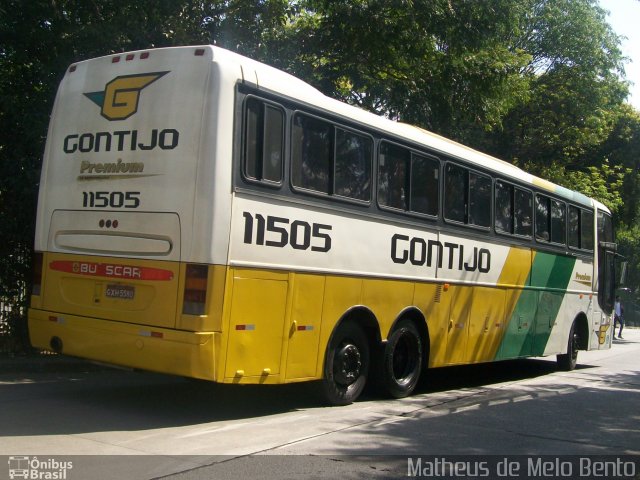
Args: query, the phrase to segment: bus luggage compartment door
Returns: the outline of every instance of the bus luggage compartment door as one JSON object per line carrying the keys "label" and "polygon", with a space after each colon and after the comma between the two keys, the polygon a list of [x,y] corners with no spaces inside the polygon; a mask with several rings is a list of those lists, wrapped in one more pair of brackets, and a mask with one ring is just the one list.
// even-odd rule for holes
{"label": "bus luggage compartment door", "polygon": [[269,375],[278,375],[280,371],[288,290],[288,275],[284,273],[238,269],[234,274],[230,314],[225,378],[233,378],[233,382],[242,382],[244,378],[255,377],[262,377],[261,381],[266,380]]}

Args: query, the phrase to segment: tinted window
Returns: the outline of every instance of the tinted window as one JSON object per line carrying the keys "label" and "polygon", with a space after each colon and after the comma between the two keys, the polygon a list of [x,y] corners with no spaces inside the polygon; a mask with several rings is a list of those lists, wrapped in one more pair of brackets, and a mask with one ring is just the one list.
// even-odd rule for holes
{"label": "tinted window", "polygon": [[386,206],[403,210],[408,210],[408,188],[410,150],[383,141],[380,146],[379,165],[379,175],[378,198],[380,205]]}
{"label": "tinted window", "polygon": [[564,244],[566,237],[566,210],[565,205],[563,202],[552,200],[551,205],[551,240],[553,243]]}
{"label": "tinted window", "polygon": [[291,179],[294,186],[325,194],[336,195],[366,201],[370,199],[371,189],[372,139],[366,135],[343,129],[327,121],[301,114],[296,114],[293,122]]}
{"label": "tinted window", "polygon": [[284,114],[282,110],[251,97],[247,102],[245,116],[245,138],[244,175],[248,178],[256,180],[264,180],[272,182],[280,182],[282,178],[284,125]]}
{"label": "tinted window", "polygon": [[436,216],[438,212],[439,166],[439,160],[418,154],[406,148],[387,142],[382,142],[380,147],[379,164],[379,184],[378,197],[380,205],[408,211]]}
{"label": "tinted window", "polygon": [[582,210],[581,233],[581,248],[588,250],[594,250],[594,215],[592,211]]}
{"label": "tinted window", "polygon": [[470,172],[469,175],[469,216],[468,223],[474,225],[485,227],[490,227],[491,209],[491,187],[492,183],[490,177]]}
{"label": "tinted window", "polygon": [[571,248],[579,248],[585,250],[593,250],[594,246],[594,215],[592,211],[588,211],[574,206],[568,206],[568,243]]}
{"label": "tinted window", "polygon": [[449,163],[446,165],[445,178],[445,193],[444,215],[446,219],[457,222],[465,223],[466,219],[466,201],[468,190],[468,170],[453,164]]}
{"label": "tinted window", "polygon": [[475,172],[471,172],[467,169],[448,162],[445,172],[445,200],[444,213],[447,220],[489,228],[491,216],[491,192],[492,182],[490,177]]}
{"label": "tinted window", "polygon": [[372,143],[371,138],[338,128],[336,132],[335,175],[335,194],[360,200],[369,200],[371,188],[371,171]]}
{"label": "tinted window", "polygon": [[292,134],[292,181],[295,186],[323,193],[330,193],[329,189],[331,177],[332,140],[333,128],[329,123],[313,118],[301,115],[295,115]]}
{"label": "tinted window", "polygon": [[531,192],[515,188],[514,205],[514,234],[524,236],[531,237],[533,232],[533,201]]}
{"label": "tinted window", "polygon": [[547,242],[550,241],[550,198],[540,195],[536,195],[535,229],[536,240]]}
{"label": "tinted window", "polygon": [[533,204],[532,193],[518,188],[508,183],[501,180],[496,180],[495,185],[495,228],[497,232],[517,235],[531,238],[533,227],[532,219],[533,215]]}
{"label": "tinted window", "polygon": [[276,182],[280,182],[282,178],[283,139],[284,125],[284,117],[283,112],[267,105],[264,112],[265,118],[265,127],[263,157],[263,179]]}
{"label": "tinted window", "polygon": [[502,233],[513,233],[513,206],[512,202],[513,198],[513,186],[507,183],[497,180],[495,183],[495,230]]}
{"label": "tinted window", "polygon": [[437,160],[412,153],[411,166],[410,210],[416,212],[434,216],[438,215],[439,163]]}
{"label": "tinted window", "polygon": [[573,206],[569,206],[568,211],[568,246],[575,248],[580,248],[580,209]]}

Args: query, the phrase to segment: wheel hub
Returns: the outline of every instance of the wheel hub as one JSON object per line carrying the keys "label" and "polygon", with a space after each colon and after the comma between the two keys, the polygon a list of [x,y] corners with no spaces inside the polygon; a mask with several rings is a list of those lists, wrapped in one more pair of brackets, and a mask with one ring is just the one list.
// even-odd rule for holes
{"label": "wheel hub", "polygon": [[336,353],[334,364],[334,378],[336,382],[345,385],[351,385],[360,375],[362,365],[361,354],[358,348],[354,345],[350,343],[342,346]]}

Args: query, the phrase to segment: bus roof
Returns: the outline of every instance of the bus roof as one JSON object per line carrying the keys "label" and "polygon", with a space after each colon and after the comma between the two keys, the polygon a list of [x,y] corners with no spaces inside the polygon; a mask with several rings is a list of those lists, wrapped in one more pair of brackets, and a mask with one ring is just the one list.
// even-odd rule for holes
{"label": "bus roof", "polygon": [[243,76],[240,80],[255,84],[261,89],[291,97],[317,108],[401,137],[428,148],[433,151],[500,174],[506,178],[513,179],[549,192],[572,202],[609,211],[605,206],[581,193],[566,188],[539,177],[530,174],[508,162],[489,155],[419,127],[391,120],[329,97],[302,80],[278,69],[216,46],[210,46],[213,50],[213,60],[222,64],[229,63],[241,66]]}

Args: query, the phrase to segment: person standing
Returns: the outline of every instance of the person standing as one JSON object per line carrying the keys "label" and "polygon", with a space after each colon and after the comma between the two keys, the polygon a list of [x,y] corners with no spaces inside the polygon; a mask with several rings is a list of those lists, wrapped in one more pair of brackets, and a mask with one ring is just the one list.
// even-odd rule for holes
{"label": "person standing", "polygon": [[624,319],[623,315],[624,313],[624,309],[620,300],[620,296],[616,296],[614,306],[614,339],[615,337],[615,332],[616,324],[617,322],[620,326],[617,339],[622,339],[623,337],[621,335],[623,329],[624,323]]}

